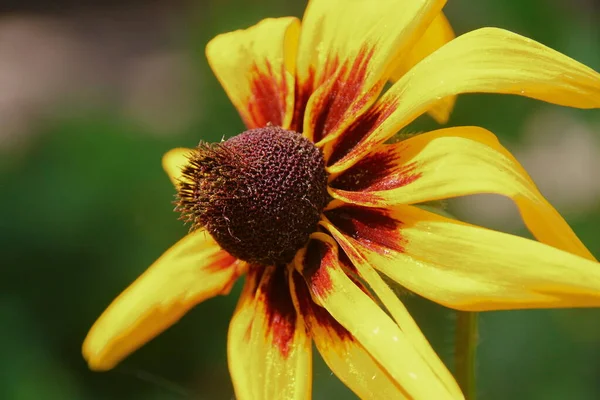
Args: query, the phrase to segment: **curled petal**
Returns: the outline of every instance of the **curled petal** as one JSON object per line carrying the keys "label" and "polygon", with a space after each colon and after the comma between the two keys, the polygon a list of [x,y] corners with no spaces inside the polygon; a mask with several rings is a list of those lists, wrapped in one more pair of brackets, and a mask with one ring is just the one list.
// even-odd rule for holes
{"label": "curled petal", "polygon": [[376,7],[368,0],[349,1],[343,0],[311,0],[306,10],[299,44],[295,112],[293,128],[315,142],[328,140],[364,111],[374,102],[394,68],[396,60],[416,42],[444,5],[445,0],[379,0]]}
{"label": "curled petal", "polygon": [[460,36],[421,61],[390,88],[374,106],[338,137],[330,150],[329,172],[336,173],[343,171],[365,156],[375,145],[385,141],[440,100],[453,95],[476,92],[516,94],[560,105],[581,108],[600,108],[600,74],[568,57],[532,40],[511,32],[496,28],[483,28]]}
{"label": "curled petal", "polygon": [[177,188],[180,182],[185,179],[184,175],[182,173],[183,168],[187,165],[189,160],[189,155],[195,150],[187,148],[175,148],[165,153],[162,159],[162,164],[163,168],[167,174],[173,185]]}
{"label": "curled petal", "polygon": [[[437,376],[411,341],[409,336],[359,287],[345,273],[339,264],[335,242],[327,235],[318,233],[312,235],[314,241],[309,243],[305,257],[300,260],[302,273],[314,302],[324,308],[369,354],[385,372],[405,397],[419,399],[444,399],[463,398],[451,392]],[[386,381],[387,377],[381,376],[387,388],[391,388],[392,383]],[[357,383],[353,389],[368,390],[369,386],[360,387]]]}
{"label": "curled petal", "polygon": [[197,231],[188,235],[168,250],[145,272],[118,297],[111,304],[92,327],[83,344],[83,354],[90,367],[95,370],[105,370],[113,368],[118,362],[179,320],[189,309],[208,298],[221,294],[227,294],[237,278],[245,270],[245,263],[237,260],[219,247],[205,231]]}
{"label": "curled petal", "polygon": [[370,209],[353,206],[345,206],[327,212],[327,217],[342,238],[340,243],[350,258],[356,263],[368,263],[406,288],[443,305],[463,310],[481,311],[485,310],[564,307],[591,307],[600,305],[600,264],[535,241],[462,223],[410,206],[397,206],[387,209]]}
{"label": "curled petal", "polygon": [[292,116],[294,101],[294,80],[297,46],[300,29],[299,21],[292,17],[265,19],[256,25],[245,30],[239,30],[219,35],[208,43],[206,53],[210,66],[240,114],[248,129],[263,127],[270,123],[285,128],[289,126]]}
{"label": "curled petal", "polygon": [[298,272],[293,272],[291,283],[293,290],[294,302],[299,313],[303,315],[309,331],[318,350],[326,363],[339,379],[355,393],[360,399],[402,399],[407,398],[402,390],[389,375],[369,354],[344,327],[339,324],[326,310],[313,302],[305,282]]}
{"label": "curled petal", "polygon": [[489,131],[476,127],[456,127],[429,132],[394,144],[381,146],[333,181],[331,195],[348,203],[373,207],[384,207],[388,205],[417,203],[479,193],[495,193],[511,198],[516,204],[526,225],[539,241],[590,259],[594,259],[562,217],[544,198],[523,168]]}
{"label": "curled petal", "polygon": [[[414,46],[409,53],[400,57],[398,61],[398,65],[392,74],[391,79],[394,82],[398,80],[412,68],[430,54],[455,38],[454,32],[448,20],[443,13],[440,13],[431,23],[423,35]],[[428,112],[438,123],[442,124],[447,122],[456,100],[456,96],[449,96],[442,99],[429,108]]]}
{"label": "curled petal", "polygon": [[[325,218],[320,224],[329,231],[344,250],[353,255],[351,261],[359,275],[372,289],[410,341],[421,355],[427,362],[430,367],[454,398],[462,398],[463,396],[459,387],[452,375],[441,361],[402,302],[374,268],[370,265],[369,261],[362,257],[344,235]],[[316,337],[314,343],[318,343]]]}
{"label": "curled petal", "polygon": [[302,316],[297,314],[292,301],[288,280],[288,272],[285,266],[267,267],[252,267],[251,269],[265,268],[261,273],[251,272],[230,326],[228,342],[228,360],[237,398],[242,399],[310,399],[312,376],[312,363],[311,340],[307,334]]}

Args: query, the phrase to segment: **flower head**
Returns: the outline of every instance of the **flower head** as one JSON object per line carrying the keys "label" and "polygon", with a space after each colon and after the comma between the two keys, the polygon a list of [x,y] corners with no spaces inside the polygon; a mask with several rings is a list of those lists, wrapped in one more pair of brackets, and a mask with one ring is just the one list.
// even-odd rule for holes
{"label": "flower head", "polygon": [[216,145],[201,144],[197,150],[189,154],[189,161],[182,172],[185,181],[180,184],[178,207],[186,220],[193,223],[193,228],[206,229],[221,247],[236,257],[247,262],[265,265],[288,264],[308,240],[310,234],[316,230],[320,215],[328,201],[327,180],[323,156],[320,150],[301,134],[273,126],[252,129]]}
{"label": "flower head", "polygon": [[[443,0],[391,0],[374,3],[366,0],[311,0],[301,24],[296,18],[267,19],[250,28],[217,36],[206,46],[209,63],[249,130],[218,144],[201,143],[196,149],[175,149],[166,154],[162,163],[178,191],[178,210],[193,229],[118,297],[94,325],[84,343],[83,353],[92,369],[108,369],[182,317],[191,308],[211,296],[228,293],[236,279],[245,274],[245,285],[230,325],[228,344],[229,365],[237,396],[242,399],[307,398],[311,392],[311,343],[315,344],[332,371],[361,398],[408,398],[431,399],[463,398],[459,388],[400,301],[380,276],[380,272],[412,291],[448,307],[464,310],[600,306],[600,266],[554,208],[545,200],[525,171],[493,134],[479,127],[456,127],[437,130],[392,143],[387,140],[425,111],[441,123],[447,120],[457,94],[471,92],[513,93],[569,107],[600,108],[600,74],[534,41],[501,29],[483,28],[455,38],[442,12]],[[466,224],[418,208],[414,204],[476,193],[498,193],[514,200],[535,241]],[[396,82],[382,95],[387,80]]]}

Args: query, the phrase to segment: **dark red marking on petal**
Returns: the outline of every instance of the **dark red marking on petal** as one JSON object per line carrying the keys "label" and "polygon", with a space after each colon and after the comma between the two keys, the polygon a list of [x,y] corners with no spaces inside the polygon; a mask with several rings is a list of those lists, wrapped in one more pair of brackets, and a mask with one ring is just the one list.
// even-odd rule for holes
{"label": "dark red marking on petal", "polygon": [[[235,259],[232,263],[228,265],[224,265],[219,269],[221,270],[230,268],[234,270],[233,271],[229,279],[225,282],[224,282],[222,287],[218,294],[223,295],[228,295],[233,287],[238,278],[242,275],[243,271],[243,266],[244,262],[240,260]],[[214,270],[210,272],[218,272]]]}
{"label": "dark red marking on petal", "polygon": [[257,287],[262,278],[262,277],[266,270],[266,266],[255,264],[253,264],[248,267],[248,270],[246,274],[247,280],[250,280],[255,283],[253,284]]}
{"label": "dark red marking on petal", "polygon": [[367,189],[370,191],[381,191],[395,189],[409,184],[419,179],[422,175],[421,171],[416,171],[418,165],[416,162],[412,162],[403,166],[393,173],[383,178],[378,182],[372,183],[374,184]]}
{"label": "dark red marking on petal", "polygon": [[315,72],[313,68],[310,68],[308,72],[308,78],[301,83],[298,78],[296,79],[295,88],[294,112],[290,128],[292,130],[299,133],[303,132],[304,115],[308,101],[314,90],[315,82]]}
{"label": "dark red marking on petal", "polygon": [[296,329],[297,317],[296,311],[291,296],[287,274],[288,274],[286,266],[276,266],[270,276],[261,283],[261,291],[264,297],[265,305],[269,327],[269,331],[272,335],[273,343],[279,350],[284,358],[288,356],[292,347]]}
{"label": "dark red marking on petal", "polygon": [[399,252],[403,252],[405,240],[401,235],[399,230],[400,226],[400,222],[389,217],[386,211],[381,209],[369,208],[357,206],[344,206],[325,212],[326,216],[331,222],[334,225],[344,233],[357,241],[362,245],[381,254],[385,255],[389,249]]}
{"label": "dark red marking on petal", "polygon": [[324,138],[329,133],[335,130],[338,125],[342,122],[342,118],[351,106],[354,112],[360,110],[381,88],[381,86],[371,88],[367,93],[360,96],[360,93],[364,86],[367,75],[369,63],[374,52],[374,48],[370,48],[363,46],[354,60],[349,60],[340,67],[330,83],[329,89],[318,94],[319,96],[313,104],[314,110],[312,114],[313,133],[314,141],[317,142]]}
{"label": "dark red marking on petal", "polygon": [[270,123],[277,126],[281,126],[285,118],[286,108],[285,102],[288,93],[288,89],[286,83],[286,71],[283,65],[279,74],[275,74],[272,66],[268,60],[265,60],[266,70],[260,68],[255,64],[251,70],[251,95],[248,99],[247,110],[249,115],[242,115],[245,125],[250,129],[264,127]]}
{"label": "dark red marking on petal", "polygon": [[294,97],[295,95],[294,106],[294,112],[290,128],[293,131],[302,133],[304,130],[304,119],[306,108],[311,96],[317,88],[333,76],[339,65],[338,57],[334,57],[329,59],[321,73],[319,80],[317,81],[315,69],[311,66],[308,71],[308,77],[304,80],[301,81],[296,77]]}
{"label": "dark red marking on petal", "polygon": [[224,250],[219,250],[213,257],[213,259],[210,264],[206,266],[207,272],[215,273],[229,268],[233,266],[237,259]]}
{"label": "dark red marking on petal", "polygon": [[332,283],[329,274],[329,270],[334,266],[337,261],[335,253],[331,247],[323,242],[318,240],[310,240],[307,246],[303,262],[303,274],[310,283],[310,287],[314,293],[320,296],[326,296],[332,289]]}
{"label": "dark red marking on petal", "polygon": [[328,161],[329,166],[339,161],[346,156],[371,133],[377,129],[393,112],[397,106],[396,102],[380,103],[374,106],[362,115],[337,138],[333,146],[332,153]]}
{"label": "dark red marking on petal", "polygon": [[[254,303],[256,297],[259,284],[266,269],[264,266],[258,265],[250,265],[247,272],[245,285],[244,292],[249,291],[248,297],[245,298],[245,303]],[[250,342],[251,338],[252,328],[254,319],[251,318],[245,331],[243,339],[248,343]]]}
{"label": "dark red marking on petal", "polygon": [[423,175],[417,169],[417,162],[411,162],[405,165],[397,165],[398,151],[402,151],[394,146],[388,146],[389,152],[383,151],[378,151],[369,155],[345,171],[330,184],[334,188],[349,191],[378,191],[394,189],[412,183]]}
{"label": "dark red marking on petal", "polygon": [[316,324],[328,331],[331,334],[335,334],[341,340],[354,340],[353,336],[324,308],[314,303],[311,297],[310,293],[304,280],[298,272],[293,271],[293,278],[299,309],[303,316],[306,322],[307,332],[310,335]]}
{"label": "dark red marking on petal", "polygon": [[344,250],[340,249],[338,252],[338,258],[340,266],[342,266],[346,271],[351,273],[354,274],[358,274],[358,272],[355,266],[348,256]]}

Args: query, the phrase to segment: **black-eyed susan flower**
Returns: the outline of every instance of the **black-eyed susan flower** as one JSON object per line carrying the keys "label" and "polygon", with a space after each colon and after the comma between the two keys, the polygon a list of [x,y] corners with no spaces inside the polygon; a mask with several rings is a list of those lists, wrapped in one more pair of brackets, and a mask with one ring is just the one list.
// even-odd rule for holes
{"label": "black-eyed susan flower", "polygon": [[[245,274],[246,283],[229,328],[228,349],[229,366],[238,399],[298,399],[311,397],[311,347],[313,342],[333,372],[361,398],[392,399],[400,398],[431,399],[463,398],[462,393],[398,298],[381,278],[382,274],[415,293],[449,307],[465,310],[600,306],[600,266],[553,207],[543,197],[525,171],[489,131],[476,127],[455,127],[433,131],[390,144],[387,140],[425,111],[441,122],[446,122],[456,94],[471,92],[513,93],[569,107],[600,108],[600,75],[591,69],[532,40],[501,29],[483,28],[456,38],[441,11],[444,0],[394,0],[384,1],[312,0],[301,23],[295,18],[267,19],[250,28],[217,36],[206,46],[209,63],[249,130],[218,144],[201,144],[194,150],[176,149],[166,154],[163,164],[178,191],[178,209],[193,231],[164,254],[109,307],[92,328],[82,348],[91,369],[107,370],[182,317],[188,310],[209,297],[228,293],[237,278]],[[513,199],[537,242],[459,222],[415,207],[418,203],[477,193],[496,193]],[[395,83],[382,95],[382,90],[389,79]]]}

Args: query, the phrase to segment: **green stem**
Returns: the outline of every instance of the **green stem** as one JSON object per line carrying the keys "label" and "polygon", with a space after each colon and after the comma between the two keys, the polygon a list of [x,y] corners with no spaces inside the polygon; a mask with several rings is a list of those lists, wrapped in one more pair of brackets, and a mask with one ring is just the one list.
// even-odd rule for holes
{"label": "green stem", "polygon": [[476,350],[478,339],[478,312],[473,312],[457,311],[455,349],[455,373],[457,381],[463,392],[467,400],[476,400],[476,378],[475,374]]}

